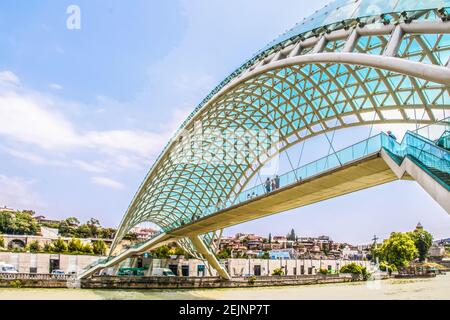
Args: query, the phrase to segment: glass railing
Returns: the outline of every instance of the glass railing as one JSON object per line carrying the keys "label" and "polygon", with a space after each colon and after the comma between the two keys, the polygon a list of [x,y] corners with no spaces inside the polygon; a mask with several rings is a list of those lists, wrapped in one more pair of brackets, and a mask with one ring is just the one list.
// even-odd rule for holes
{"label": "glass railing", "polygon": [[[193,219],[186,218],[178,220],[172,224],[164,228],[167,231],[181,227],[201,218],[211,215],[221,210],[249,201],[259,196],[265,195],[277,190],[327,172],[343,166],[378,152],[383,148],[390,152],[394,156],[398,157],[400,161],[406,156],[410,156],[419,161],[427,167],[436,169],[446,173],[450,173],[450,153],[446,150],[436,145],[435,142],[441,136],[448,126],[448,122],[441,122],[436,124],[427,126],[414,131],[408,131],[401,142],[397,142],[395,138],[384,133],[379,134],[357,143],[351,146],[326,156],[279,176],[279,181],[276,188],[272,189],[272,185],[267,185],[263,183],[251,188],[245,190],[240,193],[233,199],[228,199],[223,203],[206,208],[202,214]],[[422,132],[425,136],[421,136]]]}
{"label": "glass railing", "polygon": [[412,131],[413,132],[432,141],[438,141],[441,137],[444,132],[449,131],[450,131],[450,117],[449,117],[432,124],[425,126],[422,127]]}
{"label": "glass railing", "polygon": [[193,222],[199,219],[215,213],[219,211],[244,202],[249,201],[256,197],[264,195],[296,183],[308,178],[321,174],[362,158],[374,153],[379,152],[382,146],[382,134],[376,135],[353,145],[295,169],[279,176],[279,181],[274,189],[270,183],[270,186],[265,183],[263,183],[251,188],[244,190],[235,197],[217,205],[208,207],[199,215],[194,219],[180,219],[164,228],[167,231],[172,230]]}
{"label": "glass railing", "polygon": [[[166,231],[170,231],[191,223],[201,218],[214,214],[221,210],[249,201],[256,197],[269,194],[281,188],[284,188],[302,181],[327,172],[359,160],[368,156],[379,152],[383,148],[389,152],[392,157],[396,157],[399,165],[407,155],[413,158],[426,168],[432,168],[445,173],[450,173],[450,152],[438,146],[433,138],[435,136],[441,136],[446,129],[446,125],[439,124],[435,126],[431,125],[414,131],[408,131],[401,142],[396,141],[396,139],[384,133],[379,134],[336,152],[309,163],[279,176],[278,187],[273,189],[264,183],[258,185],[252,188],[246,189],[233,199],[229,199],[222,204],[210,207],[203,211],[202,215],[197,216],[196,219],[188,218],[180,219],[154,234],[144,241],[133,244],[130,248],[137,248],[144,245]],[[115,257],[111,256],[106,259],[101,259],[93,263],[90,267],[93,267],[100,263],[105,263]],[[419,132],[427,134],[423,137]],[[440,135],[437,128],[441,129]],[[446,184],[445,188],[450,188]]]}

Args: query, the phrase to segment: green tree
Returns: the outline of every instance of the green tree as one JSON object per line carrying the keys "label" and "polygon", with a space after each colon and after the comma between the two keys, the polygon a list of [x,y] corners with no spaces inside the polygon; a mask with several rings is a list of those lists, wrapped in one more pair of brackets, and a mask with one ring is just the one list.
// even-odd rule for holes
{"label": "green tree", "polygon": [[76,233],[77,237],[82,238],[87,238],[91,237],[91,231],[90,227],[86,224],[82,224],[76,229]]}
{"label": "green tree", "polygon": [[218,258],[221,259],[227,259],[231,257],[231,249],[229,248],[225,248],[221,250],[220,250],[218,254],[217,255]]}
{"label": "green tree", "polygon": [[366,267],[361,266],[354,262],[353,262],[341,267],[340,272],[341,273],[350,273],[356,275],[361,276],[363,280],[367,280],[369,278],[369,274]]}
{"label": "green tree", "polygon": [[411,261],[416,257],[417,251],[414,242],[408,234],[399,232],[393,232],[388,239],[384,240],[380,248],[380,253],[383,260],[398,267],[402,267],[407,265]]}
{"label": "green tree", "polygon": [[65,218],[65,222],[69,225],[73,227],[78,227],[80,225],[80,221],[75,217],[70,217],[66,219]]}
{"label": "green tree", "polygon": [[75,228],[69,224],[66,220],[64,220],[60,222],[58,226],[58,232],[61,236],[68,237],[73,237],[76,233],[76,228]]}
{"label": "green tree", "polygon": [[72,253],[81,252],[83,251],[83,244],[82,244],[80,239],[76,238],[73,238],[69,241],[68,246],[68,251]]}
{"label": "green tree", "polygon": [[60,238],[56,239],[58,240],[53,241],[52,246],[52,251],[58,253],[62,253],[67,252],[68,248],[65,242]]}
{"label": "green tree", "polygon": [[35,240],[33,241],[28,244],[28,250],[31,252],[40,252],[42,249],[40,244],[38,240]]}
{"label": "green tree", "polygon": [[82,252],[86,254],[93,254],[94,252],[93,253],[93,248],[91,244],[87,243],[82,246]]}
{"label": "green tree", "polygon": [[102,240],[98,240],[93,243],[93,250],[94,254],[101,255],[105,255],[106,253],[107,247],[104,241]]}
{"label": "green tree", "polygon": [[44,246],[43,251],[48,253],[53,252],[53,247],[51,243],[45,243]]}
{"label": "green tree", "polygon": [[162,245],[164,246],[159,247],[156,249],[152,251],[152,256],[156,258],[163,259],[168,258],[169,256],[170,247],[166,245]]}
{"label": "green tree", "polygon": [[0,233],[7,234],[13,234],[15,229],[15,224],[14,222],[15,218],[13,213],[4,211],[0,211]]}
{"label": "green tree", "polygon": [[4,248],[5,244],[4,237],[2,236],[0,236],[0,248]]}
{"label": "green tree", "polygon": [[268,238],[268,243],[271,244],[272,242],[272,236],[270,232]]}
{"label": "green tree", "polygon": [[90,231],[90,236],[95,238],[99,237],[98,236],[100,225],[100,223],[98,219],[92,218],[87,222],[87,226],[89,227]]}
{"label": "green tree", "polygon": [[433,239],[432,235],[428,232],[422,229],[417,229],[412,232],[408,233],[411,238],[414,242],[416,248],[418,252],[418,256],[420,261],[423,262],[427,258],[429,250],[432,245]]}
{"label": "green tree", "polygon": [[101,228],[99,231],[99,237],[103,239],[113,239],[115,234],[116,230],[112,228]]}
{"label": "green tree", "polygon": [[13,213],[12,212],[0,211],[0,233],[10,234],[29,235],[36,235],[40,233],[40,227],[36,220],[33,216],[33,212],[27,211],[22,212],[18,211]]}

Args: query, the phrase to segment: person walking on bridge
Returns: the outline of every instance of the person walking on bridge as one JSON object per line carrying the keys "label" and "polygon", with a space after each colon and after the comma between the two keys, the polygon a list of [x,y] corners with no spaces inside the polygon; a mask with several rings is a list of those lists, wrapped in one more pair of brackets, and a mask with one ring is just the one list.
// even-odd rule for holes
{"label": "person walking on bridge", "polygon": [[280,188],[280,179],[278,175],[276,175],[275,180],[275,187],[276,189]]}
{"label": "person walking on bridge", "polygon": [[267,192],[268,194],[271,190],[271,183],[270,178],[267,178],[265,182],[266,193]]}

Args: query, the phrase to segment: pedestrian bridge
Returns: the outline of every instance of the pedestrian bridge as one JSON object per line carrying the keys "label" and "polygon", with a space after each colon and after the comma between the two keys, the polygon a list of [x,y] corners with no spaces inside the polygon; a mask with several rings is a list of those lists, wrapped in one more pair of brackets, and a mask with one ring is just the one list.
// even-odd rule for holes
{"label": "pedestrian bridge", "polygon": [[[336,0],[302,21],[259,51],[216,86],[188,117],[154,163],[131,202],[120,224],[112,246],[110,259],[85,272],[82,276],[88,276],[94,272],[167,241],[174,240],[193,256],[206,260],[226,279],[227,274],[214,257],[215,245],[224,227],[317,202],[398,179],[414,179],[448,212],[448,144],[446,123],[436,126],[450,112],[450,0],[410,1]],[[268,192],[262,184],[251,190],[248,186],[275,157],[320,134],[327,138],[333,153],[281,176],[279,189]],[[340,151],[336,151],[327,135],[341,129],[349,130],[357,126],[372,127],[379,124],[398,124],[433,125],[441,136],[432,136],[426,131],[409,132],[400,144],[383,133]],[[161,234],[122,253],[116,253],[117,244],[134,226],[150,221],[160,227]]]}
{"label": "pedestrian bridge", "polygon": [[[130,257],[148,251],[168,242],[189,238],[208,261],[224,278],[229,278],[226,272],[199,236],[219,229],[317,202],[400,179],[415,180],[450,214],[450,122],[442,122],[437,125],[424,128],[415,132],[408,131],[400,143],[393,138],[384,133],[379,134],[305,165],[280,176],[280,185],[278,189],[267,192],[264,184],[245,190],[235,199],[227,201],[222,208],[213,207],[196,219],[176,221],[169,231],[159,233],[144,242],[136,244],[131,248],[114,257],[98,261],[95,265],[91,265],[80,277],[86,277],[104,268],[113,266]],[[442,133],[438,139],[432,140],[420,134],[430,130]],[[249,199],[248,194],[259,195]]]}

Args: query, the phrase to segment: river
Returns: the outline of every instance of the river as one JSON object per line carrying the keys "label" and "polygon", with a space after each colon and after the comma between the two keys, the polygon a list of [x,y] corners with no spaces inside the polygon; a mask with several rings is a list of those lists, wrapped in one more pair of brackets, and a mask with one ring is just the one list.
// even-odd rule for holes
{"label": "river", "polygon": [[0,300],[8,300],[12,299],[31,300],[41,299],[46,300],[60,299],[65,300],[86,300],[123,299],[140,300],[167,299],[219,299],[223,300],[244,299],[446,299],[450,299],[450,274],[425,279],[393,279],[377,281],[331,284],[260,288],[178,290],[102,290],[80,289],[48,289],[0,288]]}

